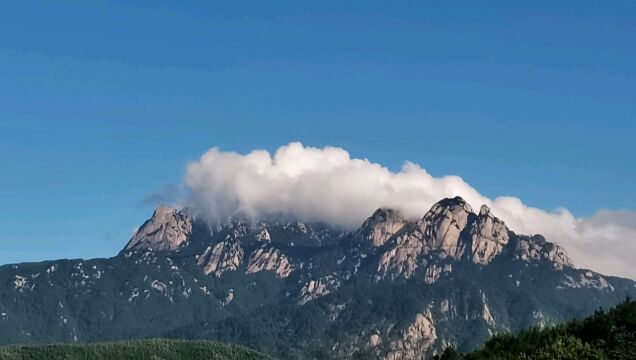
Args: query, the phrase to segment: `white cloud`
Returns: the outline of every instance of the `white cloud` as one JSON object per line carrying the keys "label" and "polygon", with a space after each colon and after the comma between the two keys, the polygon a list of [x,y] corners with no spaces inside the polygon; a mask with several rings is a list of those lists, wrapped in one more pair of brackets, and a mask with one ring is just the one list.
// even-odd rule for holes
{"label": "white cloud", "polygon": [[579,267],[589,268],[605,273],[636,278],[636,267],[632,262],[636,255],[636,212],[603,210],[589,218],[576,218],[567,209],[558,209],[552,212],[526,206],[519,198],[504,196],[491,199],[484,196],[458,176],[433,177],[418,165],[406,161],[400,172],[393,172],[381,165],[365,159],[353,159],[345,149],[330,147],[320,148],[306,147],[296,142],[280,147],[273,155],[263,150],[255,150],[245,155],[213,148],[204,154],[199,160],[188,165],[186,173],[186,185],[191,192],[188,205],[213,219],[220,219],[239,212],[255,217],[270,213],[289,213],[307,221],[323,221],[347,228],[355,228],[377,208],[383,206],[397,208],[407,216],[415,218],[423,216],[434,203],[445,197],[462,196],[476,211],[481,204],[489,205],[494,213],[505,221],[512,230],[522,234],[541,234],[565,247]]}

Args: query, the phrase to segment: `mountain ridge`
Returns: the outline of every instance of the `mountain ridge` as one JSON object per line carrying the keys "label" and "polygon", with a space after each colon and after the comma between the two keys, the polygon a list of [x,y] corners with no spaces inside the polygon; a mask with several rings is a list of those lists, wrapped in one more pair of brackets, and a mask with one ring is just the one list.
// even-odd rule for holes
{"label": "mountain ridge", "polygon": [[539,235],[520,235],[511,230],[484,205],[477,214],[461,197],[442,199],[419,219],[404,219],[396,209],[379,208],[356,229],[347,231],[320,224],[273,216],[260,221],[237,217],[214,226],[186,211],[162,206],[139,228],[119,254],[108,259],[66,260],[0,266],[0,343],[63,341],[96,341],[163,336],[212,339],[240,343],[285,358],[346,358],[423,359],[450,345],[470,351],[496,332],[516,330],[529,326],[547,324],[587,315],[600,306],[610,306],[636,293],[636,284],[632,280],[605,276],[586,269],[576,269],[564,249]]}

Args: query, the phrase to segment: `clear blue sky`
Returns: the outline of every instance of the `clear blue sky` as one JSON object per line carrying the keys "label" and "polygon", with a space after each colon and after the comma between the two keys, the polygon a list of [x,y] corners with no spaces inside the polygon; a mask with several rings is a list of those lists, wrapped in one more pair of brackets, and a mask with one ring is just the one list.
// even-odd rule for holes
{"label": "clear blue sky", "polygon": [[244,152],[254,148],[274,149],[296,139],[313,146],[336,145],[397,170],[404,160],[416,161],[434,175],[458,174],[487,196],[516,195],[530,205],[549,210],[563,205],[582,217],[602,208],[634,209],[636,109],[636,1],[507,1],[483,3],[471,1],[417,2],[358,1],[196,2],[15,1],[4,3],[0,17],[0,263],[67,257],[113,256],[152,210],[141,201],[150,193],[181,178],[185,164],[213,146]]}

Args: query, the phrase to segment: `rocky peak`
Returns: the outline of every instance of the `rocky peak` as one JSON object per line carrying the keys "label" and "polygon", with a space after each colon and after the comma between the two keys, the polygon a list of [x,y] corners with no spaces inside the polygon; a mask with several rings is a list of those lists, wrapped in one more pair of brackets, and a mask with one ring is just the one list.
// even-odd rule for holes
{"label": "rocky peak", "polygon": [[376,247],[384,245],[388,239],[400,230],[407,222],[397,210],[386,208],[379,208],[365,221],[356,235]]}
{"label": "rocky peak", "polygon": [[425,255],[433,253],[442,258],[449,256],[458,259],[465,253],[466,243],[461,241],[461,234],[467,226],[470,218],[474,215],[470,206],[460,197],[444,199],[434,205],[421,220],[409,225],[392,239],[389,246],[380,258],[377,269],[377,279],[383,278],[390,272],[392,277],[399,276],[407,278],[411,277],[416,270],[427,263],[421,258]]}
{"label": "rocky peak", "polygon": [[551,262],[555,268],[560,270],[566,267],[574,267],[573,263],[564,249],[558,245],[547,241],[543,236],[539,235],[529,236],[519,235],[514,250],[514,257],[517,259],[528,262],[544,260],[547,260]]}
{"label": "rocky peak", "polygon": [[143,249],[159,251],[169,250],[170,251],[177,250],[187,239],[191,233],[193,220],[188,214],[171,207],[163,206],[156,209],[151,218],[144,223],[133,235],[125,249],[130,250]]}
{"label": "rocky peak", "polygon": [[461,196],[457,196],[452,198],[446,198],[442,199],[432,206],[431,210],[437,208],[445,208],[452,209],[461,208],[465,211],[469,213],[473,212],[472,208]]}
{"label": "rocky peak", "polygon": [[418,222],[418,226],[424,234],[429,246],[431,250],[438,250],[447,255],[457,258],[461,257],[464,251],[464,244],[460,240],[460,235],[469,223],[469,219],[472,213],[472,208],[459,196],[454,198],[446,198],[435,204],[427,214]]}
{"label": "rocky peak", "polygon": [[504,246],[508,243],[509,239],[508,229],[503,221],[493,216],[488,206],[484,204],[480,207],[480,212],[475,221],[471,230],[472,250],[472,258],[473,262],[484,265],[490,263],[491,260],[501,252]]}

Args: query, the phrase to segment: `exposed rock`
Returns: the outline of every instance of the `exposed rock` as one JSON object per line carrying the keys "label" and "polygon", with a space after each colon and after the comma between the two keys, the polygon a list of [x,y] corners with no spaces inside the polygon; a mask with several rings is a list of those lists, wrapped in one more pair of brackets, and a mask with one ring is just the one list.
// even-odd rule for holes
{"label": "exposed rock", "polygon": [[373,347],[377,347],[381,345],[382,344],[382,340],[379,334],[372,334],[369,339],[369,346]]}
{"label": "exposed rock", "polygon": [[158,280],[153,280],[152,284],[151,282],[151,287],[156,290],[163,293],[164,292],[167,290],[167,285],[162,282]]}
{"label": "exposed rock", "polygon": [[482,309],[482,318],[493,328],[496,324],[495,320],[492,315],[486,299],[485,293],[481,292],[481,298],[483,306]]}
{"label": "exposed rock", "polygon": [[18,275],[15,275],[14,286],[15,289],[21,291],[28,287],[28,281],[26,277]]}
{"label": "exposed rock", "polygon": [[410,236],[410,234],[404,234],[397,238],[394,246],[382,254],[377,267],[378,279],[383,279],[388,273],[393,278],[400,276],[406,278],[410,278],[418,267],[418,256],[423,252],[424,244],[421,239],[415,236]]}
{"label": "exposed rock", "polygon": [[456,258],[461,257],[466,245],[460,242],[460,234],[467,227],[469,215],[473,212],[471,208],[460,196],[452,199],[444,199],[433,206],[420,222],[423,223],[419,227],[424,229],[424,235],[430,249],[439,251],[444,254]]}
{"label": "exposed rock", "polygon": [[224,272],[237,270],[241,263],[244,255],[244,251],[239,242],[235,240],[227,239],[211,247],[209,246],[201,256],[197,259],[197,264],[203,267],[203,272],[207,275],[213,272],[219,278]]}
{"label": "exposed rock", "polygon": [[586,271],[578,274],[578,276],[565,275],[566,280],[562,283],[565,287],[574,288],[595,288],[601,290],[605,290],[614,291],[614,287],[602,276],[598,274],[591,271]]}
{"label": "exposed rock", "polygon": [[234,297],[234,290],[232,289],[230,289],[227,294],[223,303],[224,306],[226,306],[230,304],[233,301]]}
{"label": "exposed rock", "polygon": [[294,269],[286,255],[279,250],[271,246],[263,246],[252,253],[249,259],[248,267],[246,273],[255,273],[261,271],[274,271],[278,277],[284,278],[290,275]]}
{"label": "exposed rock", "polygon": [[301,289],[298,304],[303,305],[310,301],[329,294],[332,290],[336,289],[341,285],[337,278],[332,275],[328,275],[317,280],[311,280],[303,285]]}
{"label": "exposed rock", "polygon": [[436,282],[439,277],[441,273],[442,269],[440,266],[436,265],[429,265],[426,270],[425,279],[425,283],[430,284]]}
{"label": "exposed rock", "polygon": [[405,329],[401,339],[391,342],[389,352],[385,358],[387,360],[422,360],[426,358],[426,354],[435,342],[437,338],[436,330],[430,310],[426,310],[425,312],[417,314],[414,322]]}
{"label": "exposed rock", "polygon": [[544,255],[547,260],[551,261],[556,268],[561,270],[565,267],[573,267],[574,265],[572,261],[569,257],[565,249],[553,243],[547,243],[544,249]]}
{"label": "exposed rock", "polygon": [[399,231],[407,222],[398,211],[386,208],[380,208],[375,211],[372,216],[367,219],[362,225],[356,236],[376,247],[383,246],[388,239]]}
{"label": "exposed rock", "polygon": [[440,312],[445,315],[446,315],[447,318],[452,318],[456,316],[457,316],[457,309],[455,305],[452,301],[447,298],[445,298],[440,301]]}
{"label": "exposed rock", "polygon": [[264,242],[271,243],[271,238],[269,233],[267,229],[265,228],[263,228],[260,233],[256,235],[257,240],[260,241]]}
{"label": "exposed rock", "polygon": [[425,283],[430,284],[435,283],[443,273],[447,273],[452,271],[452,264],[447,264],[443,266],[435,264],[429,264],[426,269],[425,277],[424,279]]}
{"label": "exposed rock", "polygon": [[470,206],[460,197],[451,199],[445,199],[435,204],[427,214],[416,223],[405,227],[394,237],[388,248],[382,255],[377,267],[378,279],[384,278],[388,274],[393,278],[400,276],[406,278],[410,278],[419,266],[425,266],[427,262],[419,257],[432,253],[441,258],[449,256],[453,258],[460,258],[464,252],[466,245],[461,240],[461,233],[466,228],[471,210]]}
{"label": "exposed rock", "polygon": [[530,262],[533,261],[547,260],[553,263],[554,268],[561,270],[565,267],[573,267],[573,263],[564,249],[556,244],[546,241],[544,237],[540,235],[536,235],[531,237],[520,235],[514,250],[514,257],[521,260]]}
{"label": "exposed rock", "polygon": [[490,208],[486,205],[482,205],[479,216],[477,218],[471,232],[472,248],[472,259],[475,263],[484,265],[490,263],[502,250],[509,240],[508,229],[503,221],[493,216],[490,212]]}
{"label": "exposed rock", "polygon": [[192,218],[186,214],[173,208],[167,207],[158,207],[155,211],[152,217],[141,226],[135,233],[127,245],[125,250],[146,249],[160,251],[167,250],[172,251],[177,249],[185,242],[192,231]]}

